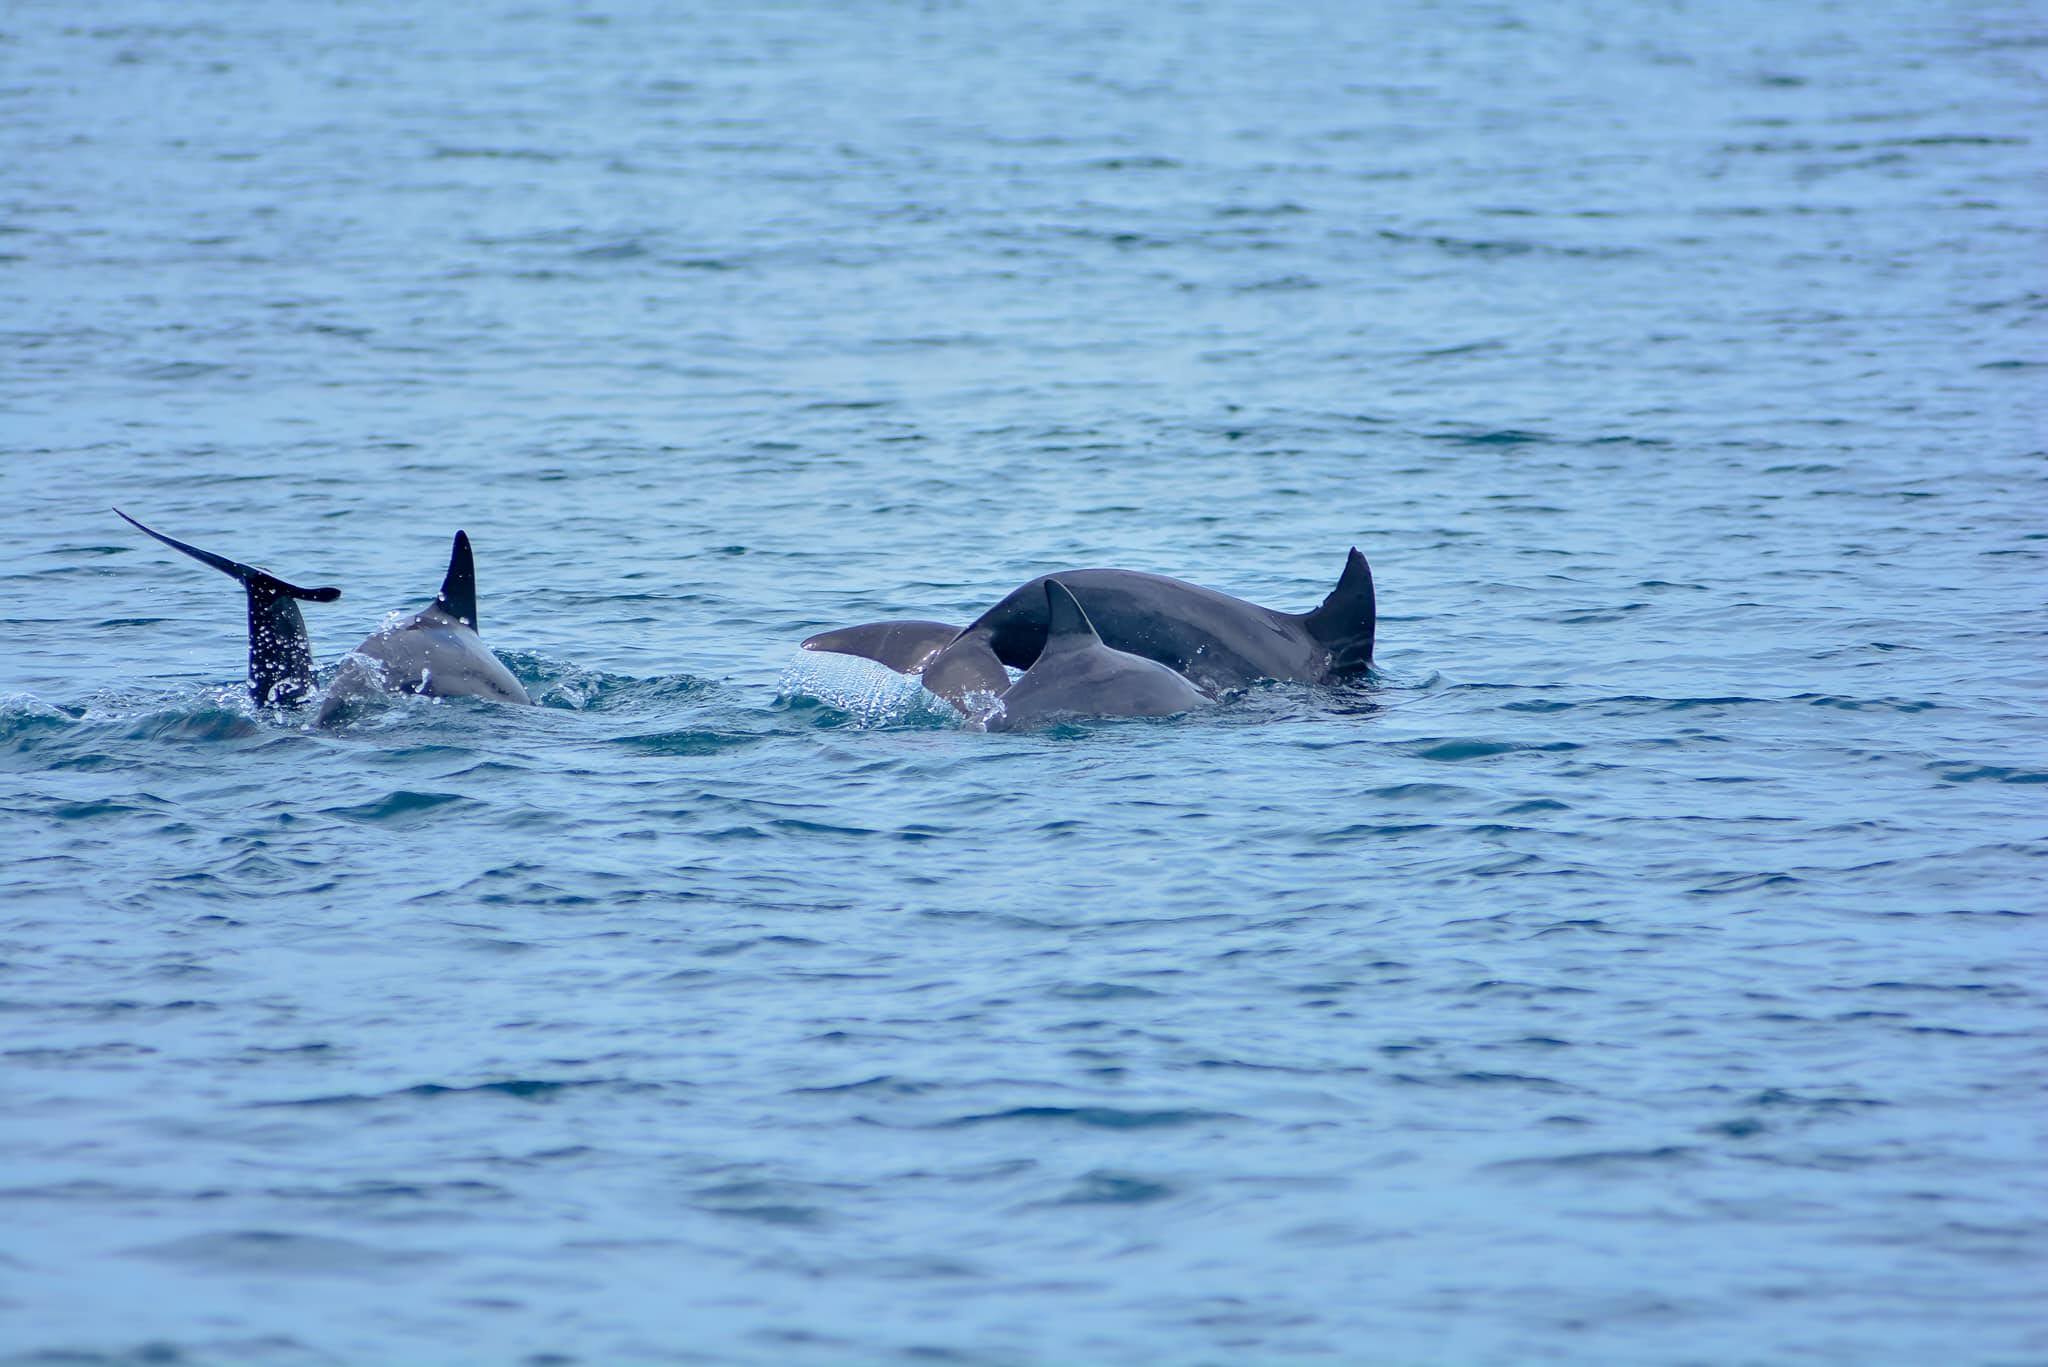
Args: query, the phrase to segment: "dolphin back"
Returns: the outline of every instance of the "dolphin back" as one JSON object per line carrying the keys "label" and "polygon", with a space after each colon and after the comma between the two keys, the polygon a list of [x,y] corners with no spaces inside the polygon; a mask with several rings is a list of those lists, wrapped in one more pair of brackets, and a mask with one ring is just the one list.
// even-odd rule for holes
{"label": "dolphin back", "polygon": [[1193,683],[1166,664],[1105,645],[1075,595],[1056,578],[1043,581],[1048,641],[1027,673],[1001,697],[1001,708],[984,724],[992,731],[1026,730],[1063,717],[1161,717],[1208,707],[1212,700]]}

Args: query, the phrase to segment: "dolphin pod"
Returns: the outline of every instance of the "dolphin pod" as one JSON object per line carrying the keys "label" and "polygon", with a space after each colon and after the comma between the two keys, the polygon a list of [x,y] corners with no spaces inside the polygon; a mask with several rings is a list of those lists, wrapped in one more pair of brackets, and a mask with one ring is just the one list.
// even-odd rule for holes
{"label": "dolphin pod", "polygon": [[[521,704],[532,702],[525,689],[485,645],[478,633],[474,560],[467,534],[457,531],[443,585],[430,605],[409,617],[375,631],[360,644],[338,670],[316,715],[319,725],[333,721],[363,696],[383,690],[439,697],[474,696]],[[249,692],[259,705],[291,707],[307,702],[318,688],[308,634],[296,601],[333,602],[341,596],[338,588],[304,589],[288,584],[263,570],[205,551],[152,529],[116,508],[114,512],[149,536],[242,582],[247,596],[249,627]]]}
{"label": "dolphin pod", "polygon": [[[920,678],[926,688],[972,716],[985,712],[984,698],[992,696],[1003,716],[1052,646],[1073,635],[1071,616],[1059,610],[1062,598],[1072,602],[1098,645],[1114,654],[1149,662],[1175,676],[1204,702],[1262,680],[1328,683],[1364,675],[1371,665],[1376,632],[1376,592],[1369,563],[1354,546],[1336,585],[1315,610],[1297,614],[1270,609],[1203,587],[1161,575],[1114,569],[1071,570],[1032,579],[963,628],[928,620],[877,622],[820,633],[802,642],[805,649],[862,656]],[[1043,697],[1057,696],[1068,716],[1158,716],[1132,699],[1156,697],[1155,692],[1105,685],[1091,690],[1068,686],[1047,694],[1037,685],[1017,701],[1039,719],[1049,716]],[[1028,671],[1012,686],[1005,667]],[[1126,686],[1134,677],[1127,668],[1114,676]],[[1011,729],[1015,722],[1000,726],[992,716],[989,729]]]}
{"label": "dolphin pod", "polygon": [[[1337,584],[1316,609],[1297,614],[1267,608],[1181,580],[1130,570],[1084,569],[1039,576],[1018,587],[964,628],[924,618],[871,623],[819,633],[801,642],[804,649],[868,658],[912,677],[989,731],[1022,730],[1069,717],[1162,717],[1208,708],[1222,695],[1264,679],[1324,683],[1362,676],[1372,665],[1377,597],[1366,557],[1353,547]],[[336,720],[361,698],[383,691],[528,704],[531,696],[479,636],[474,560],[467,534],[457,531],[442,586],[430,605],[365,637],[334,673],[316,714],[316,725]],[[248,690],[259,705],[294,707],[310,701],[320,687],[299,602],[333,602],[341,596],[337,587],[306,588],[158,532],[115,508],[116,513],[149,537],[239,580],[248,599]]]}

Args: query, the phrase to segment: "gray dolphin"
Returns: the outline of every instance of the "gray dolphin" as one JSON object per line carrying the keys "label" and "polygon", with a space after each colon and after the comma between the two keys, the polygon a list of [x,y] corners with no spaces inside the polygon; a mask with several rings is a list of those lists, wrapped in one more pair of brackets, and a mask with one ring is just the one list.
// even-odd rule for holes
{"label": "gray dolphin", "polygon": [[434,602],[413,615],[381,629],[366,638],[342,664],[324,697],[316,722],[326,724],[366,693],[385,690],[439,697],[472,696],[519,704],[532,703],[522,684],[484,644],[478,631],[473,551],[465,532],[455,533],[448,570]]}
{"label": "gray dolphin", "polygon": [[[1036,578],[1014,590],[937,651],[924,650],[916,664],[928,682],[958,673],[985,680],[994,663],[1026,670],[1036,660],[1047,634],[1046,581],[1055,577],[1076,597],[1106,645],[1168,665],[1211,693],[1242,688],[1262,678],[1321,683],[1363,674],[1372,661],[1376,628],[1376,597],[1372,572],[1364,556],[1353,547],[1336,586],[1315,610],[1299,614],[1277,611],[1167,576],[1126,570],[1085,568]],[[804,643],[809,649],[835,649],[891,663],[901,652],[876,653],[884,644],[912,637],[913,632],[890,636],[884,629],[909,627],[909,623],[880,623],[816,635]],[[922,650],[944,624],[917,623],[916,645]]]}
{"label": "gray dolphin", "polygon": [[[482,642],[476,630],[476,596],[473,554],[466,534],[458,530],[442,588],[428,608],[377,631],[363,641],[338,670],[316,718],[325,724],[366,692],[385,689],[439,696],[477,696],[521,704],[532,701],[521,684]],[[116,508],[116,513],[150,537],[240,580],[247,594],[249,626],[249,689],[259,705],[295,706],[308,700],[317,687],[309,638],[296,600],[330,602],[341,597],[337,588],[301,589],[263,571],[177,540],[144,525]]]}
{"label": "gray dolphin", "polygon": [[1059,579],[1046,578],[1039,592],[1044,601],[1045,639],[1028,671],[1002,695],[1000,707],[985,723],[990,731],[1011,731],[1041,726],[1063,717],[1161,717],[1212,706],[1212,699],[1185,678],[1159,662],[1106,646],[1080,604]]}
{"label": "gray dolphin", "polygon": [[167,536],[114,509],[120,517],[159,542],[240,580],[247,595],[249,637],[248,684],[252,696],[259,705],[294,706],[306,700],[316,686],[309,639],[297,601],[333,602],[342,595],[335,586],[307,589],[291,585],[259,568],[228,559]]}
{"label": "gray dolphin", "polygon": [[[1376,599],[1372,575],[1365,557],[1353,547],[1337,585],[1318,608],[1302,614],[1280,612],[1179,580],[1140,572],[1102,569],[1061,572],[1056,577],[1080,602],[1105,644],[1167,665],[1211,693],[1239,689],[1264,678],[1319,683],[1363,673],[1371,663],[1376,626]],[[1049,575],[1026,583],[970,624],[947,650],[987,648],[1006,665],[1027,668],[1045,644],[1047,624],[1043,586]],[[945,651],[925,667],[943,667]]]}

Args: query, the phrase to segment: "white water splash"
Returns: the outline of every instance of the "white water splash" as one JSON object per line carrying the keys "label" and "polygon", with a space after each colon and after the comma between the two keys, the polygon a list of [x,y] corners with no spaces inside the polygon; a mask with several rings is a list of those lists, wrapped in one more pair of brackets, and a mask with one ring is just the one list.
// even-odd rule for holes
{"label": "white water splash", "polygon": [[916,677],[904,675],[876,661],[850,655],[798,649],[779,677],[777,697],[809,697],[847,714],[862,728],[928,722],[935,717],[955,722],[960,715],[950,704],[926,690]]}

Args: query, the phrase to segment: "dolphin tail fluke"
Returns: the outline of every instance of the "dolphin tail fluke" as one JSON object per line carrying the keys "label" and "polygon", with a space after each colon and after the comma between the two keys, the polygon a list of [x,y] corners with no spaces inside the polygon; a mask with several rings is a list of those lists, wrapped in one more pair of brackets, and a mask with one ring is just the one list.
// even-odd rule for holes
{"label": "dolphin tail fluke", "polygon": [[117,515],[157,541],[241,581],[247,597],[249,637],[249,688],[259,705],[291,705],[304,700],[315,688],[310,641],[296,601],[333,602],[342,595],[337,587],[304,588],[286,582],[258,568],[209,552],[158,532],[115,508]]}
{"label": "dolphin tail fluke", "polygon": [[919,619],[870,623],[813,634],[800,644],[804,650],[849,655],[876,661],[904,674],[918,673],[961,634],[961,628],[951,624]]}
{"label": "dolphin tail fluke", "polygon": [[1058,646],[1098,643],[1100,638],[1087,615],[1071,592],[1057,580],[1048,578],[1045,582],[1048,610],[1048,635],[1045,649],[1049,651]]}
{"label": "dolphin tail fluke", "polygon": [[331,602],[340,599],[341,589],[334,587],[303,588],[286,582],[257,567],[238,562],[180,541],[141,523],[116,507],[113,511],[145,534],[176,550],[238,579],[253,592],[316,602]]}
{"label": "dolphin tail fluke", "polygon": [[437,605],[473,629],[481,630],[478,625],[474,560],[470,542],[465,532],[459,530],[455,535],[448,570],[436,598]]}
{"label": "dolphin tail fluke", "polygon": [[1366,559],[1355,546],[1351,549],[1339,582],[1318,608],[1305,615],[1304,623],[1311,636],[1330,651],[1332,675],[1341,676],[1362,673],[1372,662],[1376,628],[1376,599],[1373,575]]}

